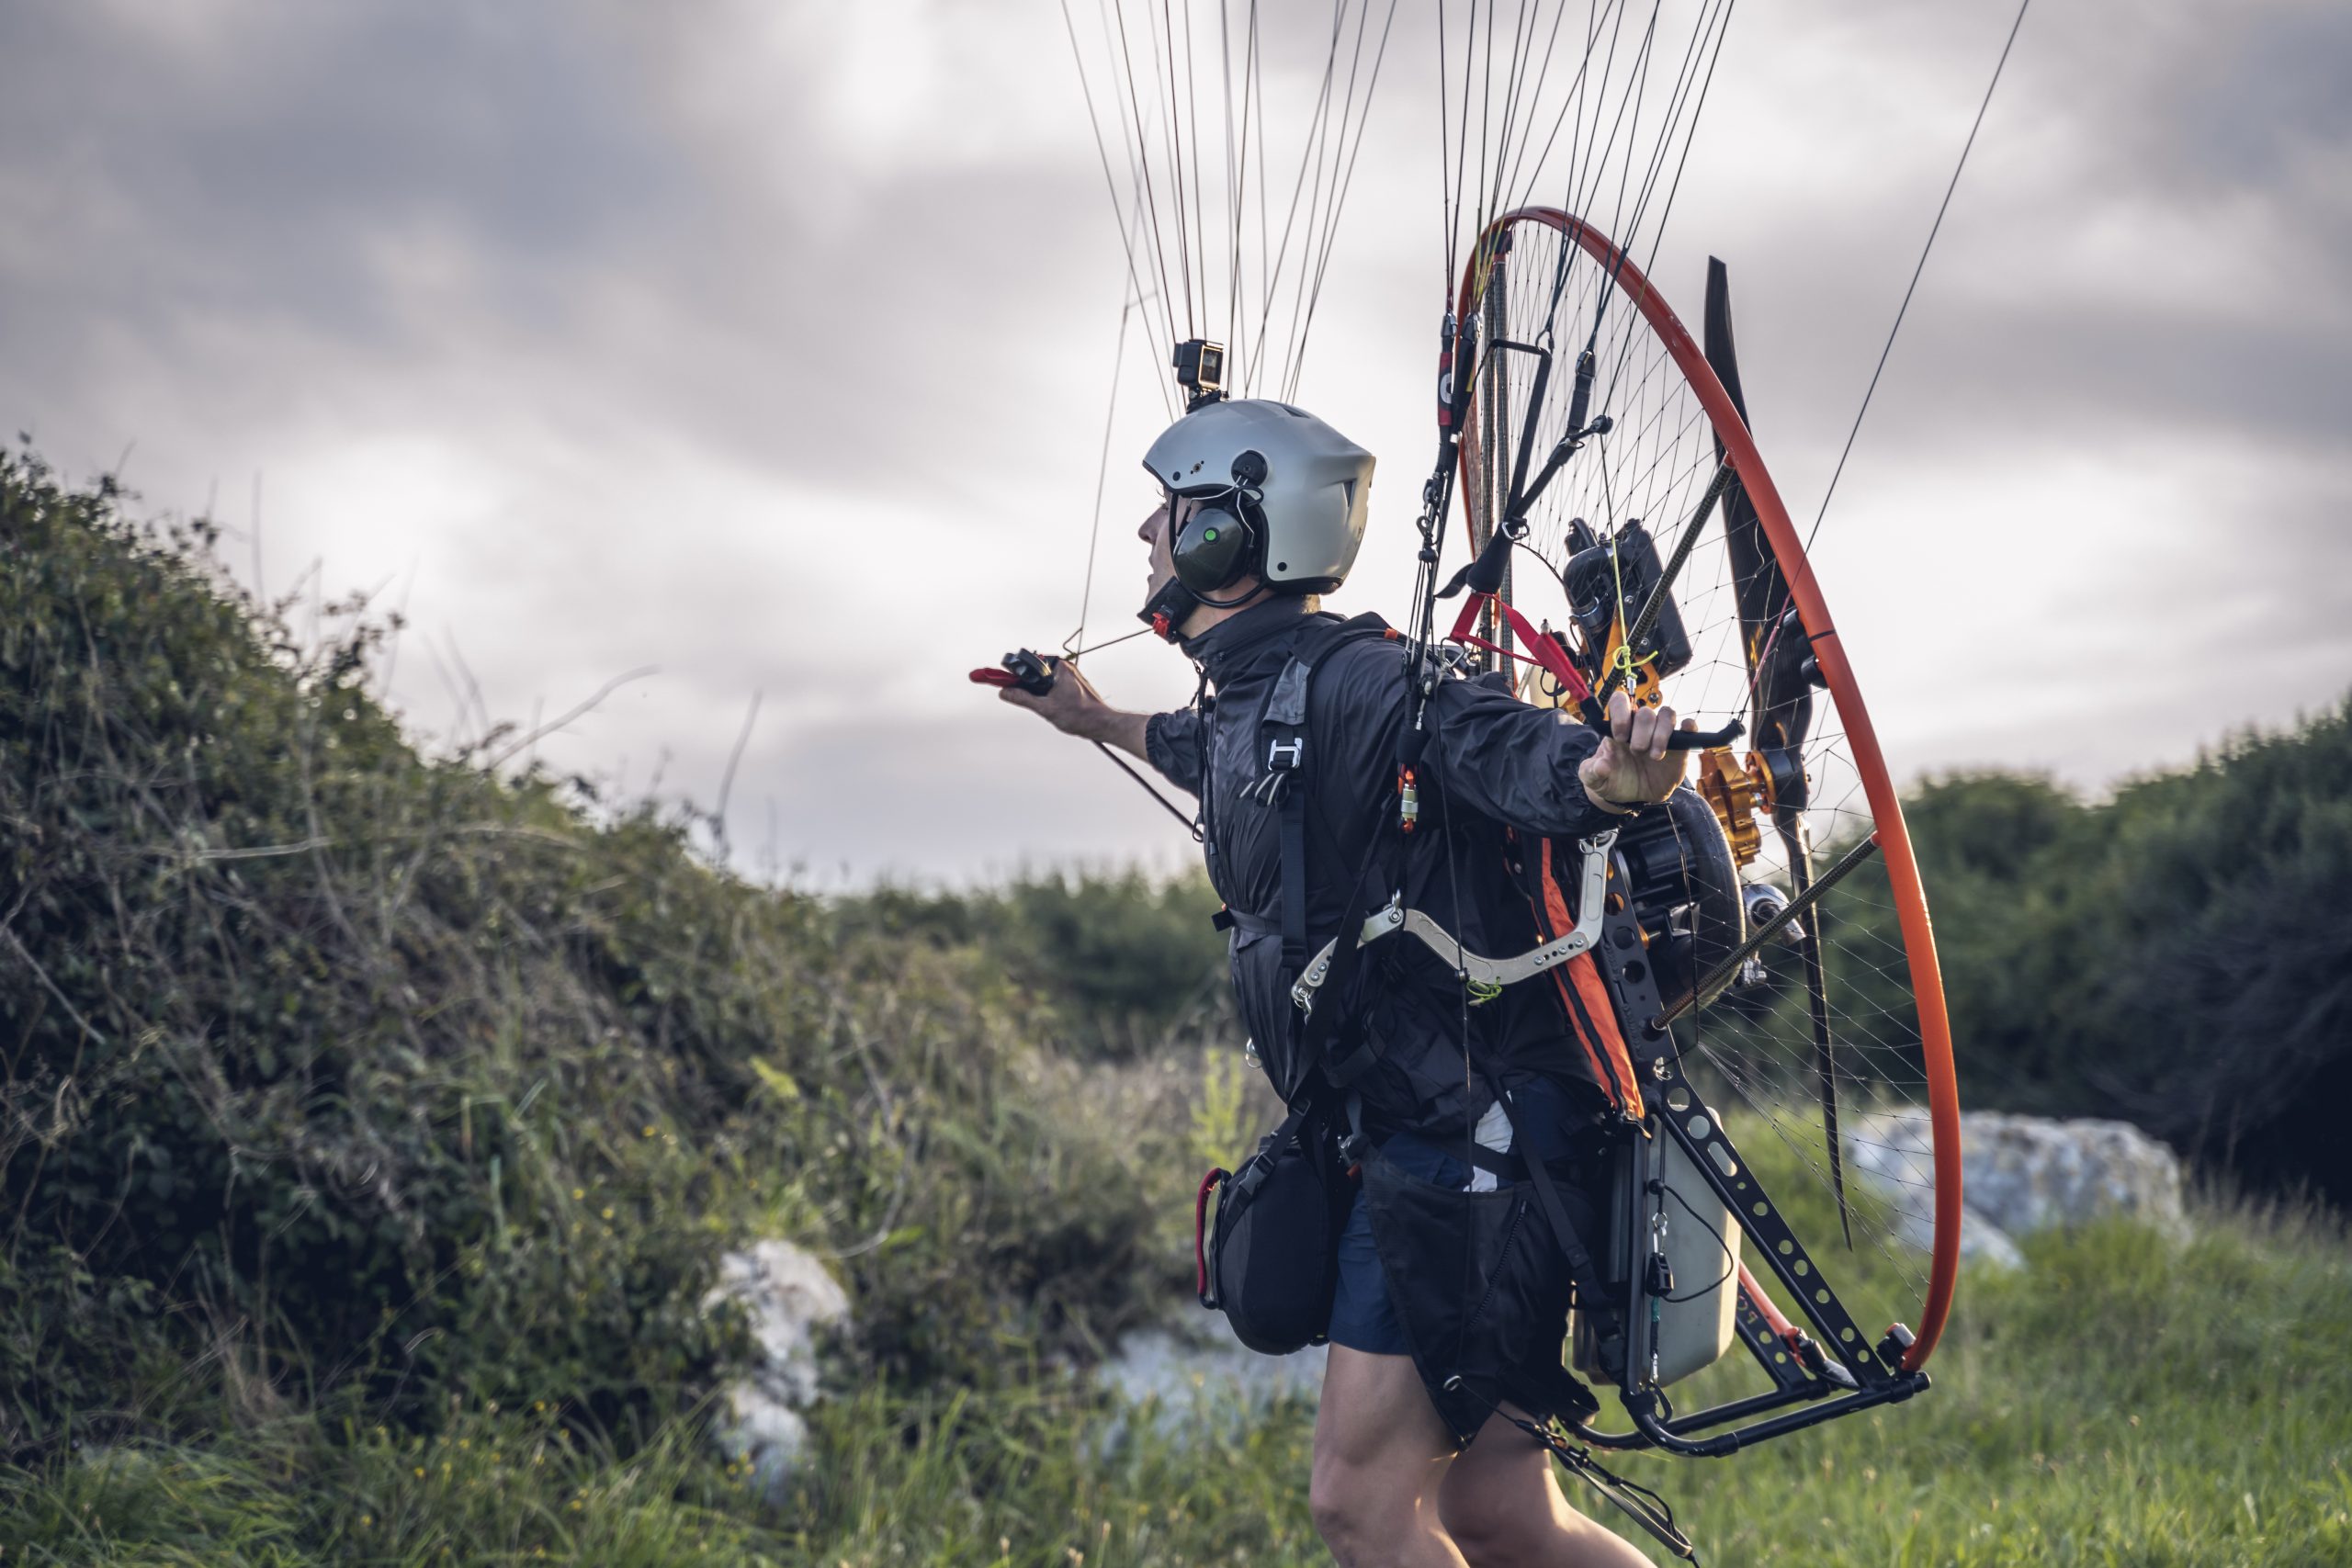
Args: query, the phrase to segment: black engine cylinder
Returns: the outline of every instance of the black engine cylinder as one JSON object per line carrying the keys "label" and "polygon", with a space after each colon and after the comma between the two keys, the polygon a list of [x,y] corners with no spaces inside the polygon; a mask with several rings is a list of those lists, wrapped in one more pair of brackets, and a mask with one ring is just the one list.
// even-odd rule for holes
{"label": "black engine cylinder", "polygon": [[1686,784],[1678,787],[1662,807],[1645,811],[1622,831],[1616,846],[1627,875],[1632,907],[1650,940],[1650,958],[1663,1000],[1669,1008],[1689,996],[1699,979],[1714,969],[1746,939],[1746,913],[1739,877],[1727,838],[1714,814],[1696,790]]}

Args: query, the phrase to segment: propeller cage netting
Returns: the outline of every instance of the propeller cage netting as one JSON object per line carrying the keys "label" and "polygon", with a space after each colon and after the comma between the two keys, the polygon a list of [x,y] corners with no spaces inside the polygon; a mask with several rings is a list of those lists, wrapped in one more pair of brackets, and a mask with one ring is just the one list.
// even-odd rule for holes
{"label": "propeller cage netting", "polygon": [[[1748,732],[1725,750],[1699,755],[1693,772],[1713,811],[1674,813],[1683,887],[1644,919],[1661,944],[1679,927],[1686,964],[1724,953],[1731,913],[1714,871],[1730,863],[1759,919],[1881,828],[1865,777],[1882,767],[1873,742],[1859,757],[1841,710],[1860,698],[1826,689],[1780,557],[1743,507],[1747,487],[1734,485],[1712,509],[1671,585],[1671,610],[1629,655],[1616,640],[1639,616],[1663,560],[1671,558],[1724,460],[1716,423],[1670,340],[1683,330],[1608,241],[1555,209],[1498,219],[1465,269],[1458,310],[1476,336],[1458,479],[1474,551],[1498,527],[1525,528],[1505,592],[1525,617],[1564,636],[1593,678],[1622,662],[1633,687],[1710,729],[1737,718]],[[1920,1322],[1938,1248],[1931,1101],[1951,1098],[1939,990],[1924,1032],[1912,944],[1885,868],[1873,857],[1843,878],[1724,988],[1689,1010],[1672,1028],[1687,1069],[1753,1156],[1801,1166],[1812,1180],[1773,1183],[1772,1197],[1829,1260],[1840,1259],[1838,1185],[1863,1266],[1837,1268],[1836,1290],[1863,1323]],[[1610,424],[1561,460],[1540,492],[1513,510],[1571,431],[1603,415]],[[1543,671],[1521,664],[1521,690],[1537,702],[1561,699]],[[1824,1071],[1835,1086],[1836,1140],[1824,1123]],[[1590,347],[1589,395],[1577,407],[1577,361]],[[1490,621],[1484,635],[1510,648],[1509,627]]]}

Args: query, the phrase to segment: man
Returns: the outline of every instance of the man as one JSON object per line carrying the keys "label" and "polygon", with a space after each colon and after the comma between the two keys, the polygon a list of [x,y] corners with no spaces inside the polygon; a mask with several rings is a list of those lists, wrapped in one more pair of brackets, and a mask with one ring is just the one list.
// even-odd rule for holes
{"label": "man", "polygon": [[[1241,1016],[1276,1089],[1294,1103],[1346,1069],[1353,1113],[1388,1190],[1465,1197],[1497,1187],[1519,1130],[1549,1171],[1573,1172],[1577,1140],[1605,1103],[1554,992],[1530,984],[1476,998],[1424,943],[1367,943],[1352,994],[1318,998],[1347,1020],[1327,1041],[1308,1044],[1290,989],[1299,972],[1298,908],[1315,949],[1337,937],[1362,878],[1378,879],[1370,908],[1398,893],[1474,953],[1506,956],[1538,945],[1533,919],[1507,864],[1509,836],[1591,835],[1669,794],[1683,775],[1682,754],[1667,750],[1676,716],[1612,698],[1606,735],[1516,699],[1503,676],[1442,679],[1429,699],[1419,750],[1403,744],[1412,717],[1407,649],[1392,637],[1344,633],[1317,598],[1346,577],[1361,541],[1374,458],[1310,413],[1273,401],[1237,400],[1197,407],[1155,441],[1144,462],[1167,496],[1138,529],[1151,558],[1145,616],[1198,664],[1204,696],[1187,710],[1148,716],[1112,708],[1069,664],[1042,696],[1011,686],[1001,695],[1070,734],[1126,750],[1199,799],[1208,870],[1231,918],[1231,973]],[[1638,1564],[1645,1561],[1623,1540],[1566,1506],[1545,1450],[1513,1420],[1563,1413],[1589,1399],[1559,1366],[1567,1282],[1555,1249],[1525,1242],[1532,1274],[1508,1293],[1538,1303],[1532,1314],[1477,1318],[1493,1379],[1448,1380],[1426,1349],[1451,1332],[1432,1277],[1449,1223],[1358,1198],[1343,1234],[1309,1496],[1317,1529],[1345,1568]],[[1287,762],[1305,794],[1306,884],[1284,911],[1284,837],[1272,772]],[[1304,706],[1304,724],[1270,733],[1268,716]],[[1406,785],[1414,795],[1413,831],[1399,830]]]}

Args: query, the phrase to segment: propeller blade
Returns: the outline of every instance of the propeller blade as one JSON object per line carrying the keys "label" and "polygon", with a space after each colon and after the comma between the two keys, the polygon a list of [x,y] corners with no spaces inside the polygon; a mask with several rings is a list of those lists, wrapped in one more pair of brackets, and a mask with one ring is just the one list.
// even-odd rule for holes
{"label": "propeller blade", "polygon": [[[1788,861],[1792,897],[1802,898],[1813,883],[1812,844],[1803,814],[1807,794],[1801,759],[1811,725],[1814,688],[1804,669],[1810,649],[1791,611],[1791,594],[1744,488],[1735,481],[1724,497],[1725,534],[1751,685],[1752,734],[1774,784],[1772,813]],[[1797,943],[1804,973],[1830,1177],[1847,1247],[1852,1248],[1851,1226],[1843,1177],[1838,1097],[1836,1043],[1830,1025],[1817,919],[1806,920]],[[1744,424],[1750,423],[1736,358],[1725,264],[1710,257],[1704,301],[1703,353]],[[1719,462],[1724,448],[1719,436],[1715,445]]]}
{"label": "propeller blade", "polygon": [[[1793,625],[1783,625],[1792,603],[1789,589],[1743,485],[1734,482],[1724,497],[1726,546],[1733,571],[1735,598],[1741,622],[1743,650],[1751,680],[1752,734],[1759,750],[1800,752],[1810,727],[1812,686],[1801,669],[1810,650]],[[1709,258],[1702,330],[1704,355],[1745,425],[1750,422],[1736,356],[1725,265],[1719,258]],[[1718,436],[1714,446],[1720,463],[1725,447]]]}

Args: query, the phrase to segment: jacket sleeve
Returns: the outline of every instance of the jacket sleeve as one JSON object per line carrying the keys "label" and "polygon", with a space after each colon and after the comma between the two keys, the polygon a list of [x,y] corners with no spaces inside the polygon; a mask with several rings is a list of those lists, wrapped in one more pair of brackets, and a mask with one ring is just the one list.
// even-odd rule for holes
{"label": "jacket sleeve", "polygon": [[1432,697],[1427,766],[1450,795],[1476,811],[1511,827],[1549,835],[1590,834],[1620,820],[1592,805],[1577,773],[1578,764],[1598,748],[1600,736],[1564,710],[1535,707],[1518,700],[1499,675],[1442,682]]}
{"label": "jacket sleeve", "polygon": [[1202,716],[1196,709],[1187,708],[1152,715],[1147,722],[1146,747],[1148,762],[1174,787],[1197,796],[1200,792]]}

